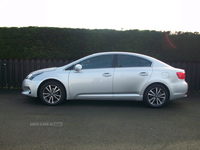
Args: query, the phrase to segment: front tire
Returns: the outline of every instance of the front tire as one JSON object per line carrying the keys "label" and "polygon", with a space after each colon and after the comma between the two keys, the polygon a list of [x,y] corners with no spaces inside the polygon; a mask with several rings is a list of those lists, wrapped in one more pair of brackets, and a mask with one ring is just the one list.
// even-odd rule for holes
{"label": "front tire", "polygon": [[66,95],[65,89],[61,83],[54,81],[49,81],[45,83],[44,83],[41,87],[39,91],[39,96],[42,102],[48,105],[58,105],[62,103],[65,99],[65,95]]}
{"label": "front tire", "polygon": [[144,101],[148,106],[153,107],[157,107],[155,108],[161,107],[165,105],[169,98],[169,94],[168,91],[165,86],[159,84],[155,84],[150,86],[145,90],[144,97]]}

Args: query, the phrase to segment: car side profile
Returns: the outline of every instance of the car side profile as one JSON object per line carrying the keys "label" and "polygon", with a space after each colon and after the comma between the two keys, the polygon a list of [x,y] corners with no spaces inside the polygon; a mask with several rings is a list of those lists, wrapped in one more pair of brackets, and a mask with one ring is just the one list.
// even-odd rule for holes
{"label": "car side profile", "polygon": [[23,89],[22,94],[34,97],[39,97],[46,105],[56,105],[60,104],[65,100],[128,100],[143,101],[148,105],[152,107],[161,107],[165,105],[167,101],[188,96],[187,95],[188,86],[185,80],[185,71],[182,69],[174,68],[154,58],[144,55],[135,53],[123,52],[103,52],[90,55],[73,62],[64,66],[55,68],[50,68],[38,70],[31,73],[25,78],[22,84]]}

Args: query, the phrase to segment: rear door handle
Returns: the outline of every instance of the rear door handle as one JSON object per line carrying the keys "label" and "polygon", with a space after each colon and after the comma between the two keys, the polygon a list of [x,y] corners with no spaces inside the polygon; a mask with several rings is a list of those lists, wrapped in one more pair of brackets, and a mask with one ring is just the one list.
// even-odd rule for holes
{"label": "rear door handle", "polygon": [[103,73],[103,76],[106,77],[110,77],[112,75],[109,73]]}
{"label": "rear door handle", "polygon": [[148,72],[140,72],[139,75],[142,76],[148,76]]}

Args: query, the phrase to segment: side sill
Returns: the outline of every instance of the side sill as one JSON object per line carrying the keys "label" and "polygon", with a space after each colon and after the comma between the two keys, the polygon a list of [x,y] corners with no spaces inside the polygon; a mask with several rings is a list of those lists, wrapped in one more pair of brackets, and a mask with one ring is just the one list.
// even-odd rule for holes
{"label": "side sill", "polygon": [[127,100],[138,101],[142,101],[143,99],[143,95],[135,94],[79,94],[81,95],[77,95],[74,99],[85,100]]}

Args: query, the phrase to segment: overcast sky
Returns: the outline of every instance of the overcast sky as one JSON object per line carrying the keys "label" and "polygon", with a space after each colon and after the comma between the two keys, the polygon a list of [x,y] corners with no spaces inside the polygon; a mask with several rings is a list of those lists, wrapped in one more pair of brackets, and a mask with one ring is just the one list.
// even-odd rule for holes
{"label": "overcast sky", "polygon": [[126,29],[152,30],[163,31],[179,31],[200,32],[200,18],[199,20],[200,12],[200,0],[0,0],[0,27],[17,27],[38,26],[53,27],[76,28],[103,29],[114,29],[121,30],[121,28]]}

